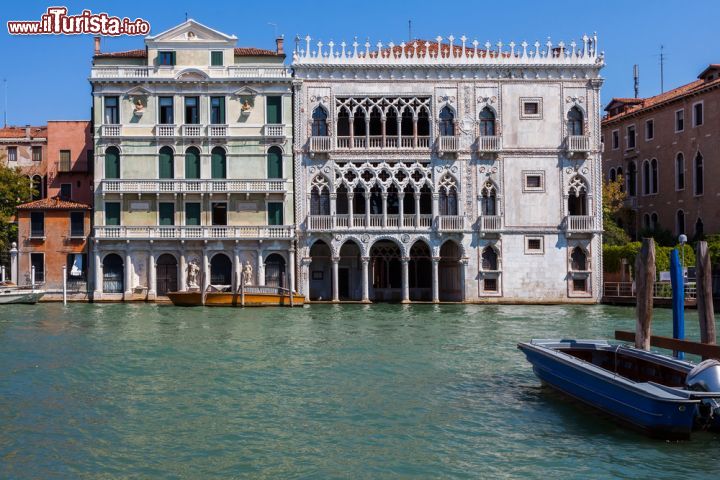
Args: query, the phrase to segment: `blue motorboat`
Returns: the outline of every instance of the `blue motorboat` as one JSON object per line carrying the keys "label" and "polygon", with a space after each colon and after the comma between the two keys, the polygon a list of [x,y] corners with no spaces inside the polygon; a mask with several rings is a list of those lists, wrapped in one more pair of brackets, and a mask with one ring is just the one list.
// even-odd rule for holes
{"label": "blue motorboat", "polygon": [[596,340],[532,340],[531,342],[518,344],[518,348],[524,352],[535,373],[542,382],[653,436],[670,439],[687,439],[694,429],[720,429],[720,361],[708,360],[696,364],[656,353]]}

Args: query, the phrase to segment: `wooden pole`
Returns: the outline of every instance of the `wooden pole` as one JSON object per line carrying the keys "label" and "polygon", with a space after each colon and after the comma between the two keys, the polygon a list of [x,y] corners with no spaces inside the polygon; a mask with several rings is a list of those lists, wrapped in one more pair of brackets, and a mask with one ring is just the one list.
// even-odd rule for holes
{"label": "wooden pole", "polygon": [[697,306],[700,330],[701,342],[707,344],[716,344],[716,335],[712,289],[712,282],[711,261],[706,241],[698,241],[696,249],[696,276]]}
{"label": "wooden pole", "polygon": [[642,246],[640,251],[636,258],[635,265],[635,270],[636,274],[635,278],[637,295],[636,300],[636,310],[637,320],[636,324],[635,347],[645,350],[650,350],[650,345],[651,327],[653,311],[653,292],[656,275],[655,260],[655,246],[653,238],[643,238]]}

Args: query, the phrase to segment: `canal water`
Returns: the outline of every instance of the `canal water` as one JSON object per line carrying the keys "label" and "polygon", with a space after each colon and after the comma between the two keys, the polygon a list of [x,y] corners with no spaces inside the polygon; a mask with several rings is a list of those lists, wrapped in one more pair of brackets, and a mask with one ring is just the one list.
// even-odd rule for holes
{"label": "canal water", "polygon": [[[307,307],[300,309],[209,309],[148,305],[41,304],[38,306],[0,306],[0,478],[191,478],[612,478],[718,478],[720,474],[720,436],[697,434],[692,441],[675,443],[652,440],[622,428],[540,386],[515,344],[528,339],[560,337],[609,338],[615,329],[634,329],[632,308],[597,306],[352,305]],[[670,310],[658,310],[653,330],[661,335],[671,333]],[[696,314],[688,312],[688,337],[697,337]]]}

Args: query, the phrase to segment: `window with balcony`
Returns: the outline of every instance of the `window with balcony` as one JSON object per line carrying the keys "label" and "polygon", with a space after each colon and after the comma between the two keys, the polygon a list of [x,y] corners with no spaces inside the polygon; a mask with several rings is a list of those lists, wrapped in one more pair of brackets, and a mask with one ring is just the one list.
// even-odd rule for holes
{"label": "window with balcony", "polygon": [[268,225],[283,225],[283,202],[268,202],[267,205]]}
{"label": "window with balcony", "polygon": [[221,51],[211,51],[211,66],[222,66],[223,64],[223,52]]}
{"label": "window with balcony", "polygon": [[172,51],[159,51],[158,54],[157,61],[159,66],[174,66],[176,63],[176,52]]}
{"label": "window with balcony", "polygon": [[192,146],[187,149],[185,155],[185,179],[200,179],[200,167],[201,169],[200,160],[200,150],[196,147]]}
{"label": "window with balcony", "polygon": [[201,226],[201,204],[198,202],[186,202],[185,205],[185,225],[190,226]]}
{"label": "window with balcony", "polygon": [[575,136],[582,136],[584,133],[584,118],[582,113],[579,108],[574,107],[570,109],[567,115],[567,123],[568,135]]}
{"label": "window with balcony", "polygon": [[7,153],[8,161],[11,162],[16,162],[18,158],[17,157],[17,147],[15,146],[11,146],[7,147]]}
{"label": "window with balcony", "polygon": [[226,152],[223,148],[219,147],[214,147],[211,153],[211,178],[216,179],[223,179],[227,178]]}
{"label": "window with balcony", "polygon": [[267,178],[272,179],[283,178],[282,151],[279,146],[273,146],[268,149],[267,156]]}
{"label": "window with balcony", "polygon": [[45,273],[44,253],[31,253],[30,256],[31,269],[29,273],[32,274],[33,269],[35,275],[34,280],[31,280],[32,283],[44,283],[45,277],[44,273]]}
{"label": "window with balcony", "polygon": [[185,124],[200,124],[199,111],[199,97],[191,96],[189,97],[185,97],[184,101],[185,109]]}
{"label": "window with balcony", "polygon": [[[458,215],[457,191],[456,186],[448,183],[447,185],[441,185],[439,196],[439,211],[440,215]],[[454,178],[452,182],[454,183]]]}
{"label": "window with balcony", "polygon": [[227,202],[213,202],[211,205],[211,217],[212,225],[217,226],[223,226],[227,225]]}
{"label": "window with balcony", "polygon": [[104,124],[119,124],[119,96],[105,96],[104,99]]}
{"label": "window with balcony", "polygon": [[85,212],[79,211],[70,212],[70,233],[71,237],[84,237],[85,233],[85,227],[84,222],[85,216]]}
{"label": "window with balcony", "polygon": [[704,173],[703,158],[702,154],[698,152],[695,158],[694,163],[694,194],[697,196],[703,195],[704,191]]}
{"label": "window with balcony", "polygon": [[282,96],[267,96],[266,99],[266,114],[267,124],[282,124]]}
{"label": "window with balcony", "polygon": [[159,107],[159,124],[167,124],[171,125],[174,124],[174,104],[173,97],[159,97],[158,101]]}
{"label": "window with balcony", "polygon": [[44,212],[30,212],[30,238],[41,238],[45,236],[45,232],[44,225],[45,216]]}
{"label": "window with balcony", "polygon": [[312,130],[311,135],[316,137],[319,136],[328,136],[328,128],[327,121],[328,115],[325,109],[321,107],[318,107],[313,110],[312,117]]}
{"label": "window with balcony", "polygon": [[225,97],[220,96],[210,97],[211,110],[210,121],[211,124],[225,124]]}
{"label": "window with balcony", "polygon": [[163,179],[170,179],[174,178],[174,153],[171,147],[167,146],[163,146],[159,151],[158,162],[158,171],[159,175],[158,178]]}
{"label": "window with balcony", "polygon": [[635,148],[636,144],[636,138],[635,125],[626,127],[626,141],[627,149],[630,149]]}
{"label": "window with balcony", "polygon": [[455,136],[455,121],[454,114],[451,108],[446,106],[441,109],[439,116],[439,124],[438,124],[440,136]]}
{"label": "window with balcony", "polygon": [[158,224],[161,226],[170,226],[174,225],[175,207],[174,203],[170,202],[159,202],[158,207]]}
{"label": "window with balcony", "polygon": [[587,196],[588,186],[584,179],[578,175],[577,175],[571,179],[568,189],[568,215],[575,216],[581,216],[588,215],[588,201]]}
{"label": "window with balcony", "polygon": [[481,192],[481,215],[488,216],[493,216],[497,215],[496,194],[496,188],[492,182],[488,181],[484,186]]}
{"label": "window with balcony", "polygon": [[491,109],[486,107],[481,110],[479,118],[480,124],[480,136],[495,136],[496,119],[495,115]]}
{"label": "window with balcony", "polygon": [[32,160],[35,162],[41,162],[42,160],[42,146],[33,146],[32,149]]}
{"label": "window with balcony", "polygon": [[62,200],[70,200],[72,196],[72,184],[68,183],[64,183],[60,185],[60,191],[59,195]]}
{"label": "window with balcony", "polygon": [[675,186],[676,190],[685,190],[685,166],[684,157],[682,153],[678,153],[675,160],[675,171],[676,177]]}
{"label": "window with balcony", "polygon": [[105,173],[104,177],[107,179],[120,179],[120,153],[118,148],[114,146],[106,148],[105,155]]}
{"label": "window with balcony", "polygon": [[[325,182],[318,180],[319,175],[313,183],[314,184],[311,189],[310,202],[310,215],[330,215],[330,205],[329,190]],[[364,208],[364,202],[363,204],[363,210]]]}
{"label": "window with balcony", "polygon": [[121,222],[121,204],[118,202],[105,202],[104,208],[105,218],[105,225],[110,226],[119,226]]}

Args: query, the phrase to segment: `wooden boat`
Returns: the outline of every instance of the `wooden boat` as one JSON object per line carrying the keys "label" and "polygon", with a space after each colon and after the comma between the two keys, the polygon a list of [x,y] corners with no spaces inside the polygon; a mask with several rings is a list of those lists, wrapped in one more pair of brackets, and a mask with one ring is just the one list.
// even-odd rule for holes
{"label": "wooden boat", "polygon": [[707,360],[697,365],[667,356],[622,345],[612,345],[605,341],[583,340],[532,340],[531,342],[518,344],[518,348],[524,352],[534,371],[542,382],[653,436],[670,439],[688,439],[693,430],[702,429],[720,430],[720,363],[716,360]]}
{"label": "wooden boat", "polygon": [[243,286],[234,292],[228,287],[219,287],[209,286],[207,291],[168,292],[168,296],[175,306],[213,306],[236,307],[253,306],[303,306],[305,297],[295,292],[291,293],[288,289],[280,287],[256,286]]}
{"label": "wooden boat", "polygon": [[0,304],[36,304],[45,293],[43,290],[37,290],[29,288],[21,288],[9,282],[3,282],[0,286]]}

